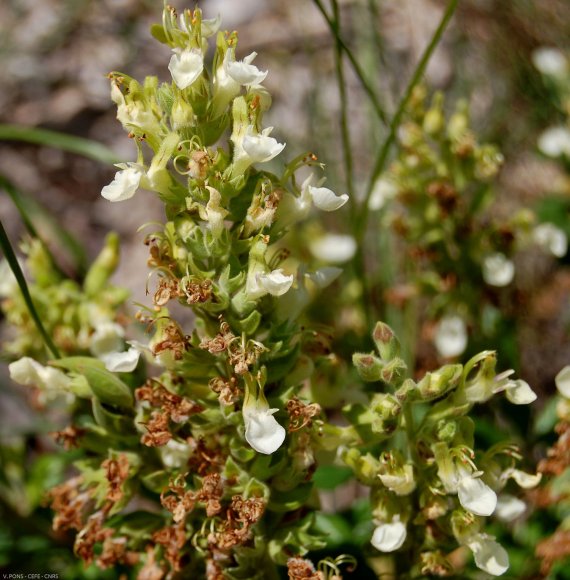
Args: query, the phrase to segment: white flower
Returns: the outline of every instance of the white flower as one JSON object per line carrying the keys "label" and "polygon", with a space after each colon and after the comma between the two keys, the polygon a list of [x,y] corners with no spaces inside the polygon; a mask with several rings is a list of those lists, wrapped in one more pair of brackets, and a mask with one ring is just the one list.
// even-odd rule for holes
{"label": "white flower", "polygon": [[232,50],[228,49],[224,58],[223,66],[228,76],[232,78],[237,84],[244,86],[259,85],[264,81],[269,71],[260,71],[256,66],[251,64],[257,55],[257,53],[253,52],[241,61],[236,61]]}
{"label": "white flower", "polygon": [[324,211],[335,211],[347,203],[349,196],[345,194],[338,196],[330,189],[323,187],[314,187],[309,185],[308,190],[316,207]]}
{"label": "white flower", "polygon": [[506,550],[499,544],[495,541],[493,537],[486,534],[479,533],[472,536],[468,539],[466,543],[473,553],[476,566],[480,569],[494,576],[500,576],[509,568],[509,559]]}
{"label": "white flower", "polygon": [[247,292],[251,299],[255,299],[269,293],[274,296],[281,296],[287,292],[292,286],[294,279],[294,275],[285,275],[282,269],[277,269],[267,273],[258,271],[254,272],[248,278],[248,285]]}
{"label": "white flower", "polygon": [[388,201],[394,198],[399,191],[393,181],[385,178],[381,178],[376,181],[369,199],[368,206],[371,211],[376,211],[382,209]]}
{"label": "white flower", "polygon": [[544,249],[551,253],[555,256],[560,258],[566,255],[568,247],[568,241],[565,232],[551,223],[542,223],[534,229],[533,235],[534,241]]}
{"label": "white flower", "polygon": [[97,325],[93,334],[90,340],[90,350],[96,357],[100,357],[111,352],[123,351],[123,344],[124,330],[122,326],[110,321],[104,321]]}
{"label": "white flower", "polygon": [[265,128],[261,134],[254,133],[253,127],[249,126],[243,138],[241,146],[246,155],[249,159],[250,163],[261,163],[269,161],[281,153],[287,144],[280,144],[276,139],[269,136],[274,127]]}
{"label": "white flower", "polygon": [[524,489],[531,489],[537,486],[541,480],[543,474],[539,473],[533,475],[514,468],[509,468],[502,473],[501,478],[504,482],[509,478],[513,478],[519,486]]}
{"label": "white flower", "polygon": [[193,84],[203,72],[203,57],[201,52],[197,49],[185,49],[175,48],[169,63],[168,68],[176,85],[182,90]]}
{"label": "white flower", "polygon": [[483,261],[482,271],[485,282],[490,285],[498,287],[503,287],[509,285],[512,281],[514,277],[515,269],[514,263],[501,253],[495,253],[485,257]]}
{"label": "white flower", "polygon": [[384,485],[398,495],[409,495],[416,487],[416,483],[414,479],[413,467],[409,464],[406,464],[401,467],[396,469],[392,472],[385,473],[378,476]]}
{"label": "white flower", "polygon": [[243,414],[245,425],[245,438],[252,448],[261,453],[269,455],[276,451],[284,442],[286,434],[285,430],[276,420],[273,416],[279,409],[270,409],[259,404],[253,408],[243,408]]}
{"label": "white flower", "polygon": [[120,352],[116,351],[104,353],[98,357],[104,362],[106,369],[112,372],[132,372],[137,367],[141,352],[138,348],[133,346],[126,351]]}
{"label": "white flower", "polygon": [[570,157],[570,130],[564,126],[555,126],[544,131],[539,138],[538,143],[539,150],[545,155],[551,157],[559,157],[563,155]]}
{"label": "white flower", "polygon": [[519,405],[528,404],[532,403],[537,399],[537,395],[528,384],[527,382],[520,380],[510,381],[509,385],[505,390],[506,397],[511,403]]}
{"label": "white flower", "polygon": [[49,390],[68,390],[71,380],[67,375],[58,369],[51,367],[47,367],[42,365],[30,357],[24,357],[8,365],[11,378],[17,383],[23,385],[34,385],[42,389]]}
{"label": "white flower", "polygon": [[134,196],[139,186],[144,173],[141,168],[135,164],[131,164],[126,166],[122,165],[118,165],[119,167],[124,166],[125,168],[115,174],[113,181],[102,189],[101,194],[104,198],[112,202],[124,201]]}
{"label": "white flower", "polygon": [[466,326],[462,318],[458,316],[445,316],[439,322],[435,333],[434,342],[437,350],[441,356],[448,358],[458,356],[464,352],[467,346],[468,339]]}
{"label": "white flower", "polygon": [[458,487],[458,495],[460,503],[464,508],[477,515],[482,516],[490,516],[494,511],[497,504],[497,497],[494,491],[488,486],[478,477],[473,474],[466,474],[459,480]]}
{"label": "white flower", "polygon": [[561,395],[569,399],[570,399],[570,365],[565,367],[555,376],[555,382],[557,389]]}
{"label": "white flower", "polygon": [[324,262],[335,263],[344,263],[351,259],[354,255],[356,251],[356,241],[351,235],[330,234],[326,234],[309,243],[309,248],[314,257]]}
{"label": "white flower", "polygon": [[200,206],[199,211],[200,217],[204,220],[208,222],[208,227],[215,238],[219,237],[224,229],[224,220],[229,212],[220,205],[221,199],[221,195],[219,191],[212,187],[206,185],[206,189],[210,192],[210,197],[206,207]]}
{"label": "white flower", "polygon": [[371,540],[371,544],[378,550],[382,552],[392,552],[399,549],[406,540],[407,532],[405,524],[399,521],[399,517],[397,515],[391,523],[383,523],[377,526],[374,531]]}
{"label": "white flower", "polygon": [[526,509],[526,505],[524,501],[514,496],[507,494],[502,494],[498,497],[497,506],[494,515],[499,519],[507,523],[513,521],[522,515]]}
{"label": "white flower", "polygon": [[565,56],[560,50],[550,47],[540,47],[533,52],[532,57],[532,61],[537,70],[545,75],[556,76],[563,76],[567,70],[568,64]]}

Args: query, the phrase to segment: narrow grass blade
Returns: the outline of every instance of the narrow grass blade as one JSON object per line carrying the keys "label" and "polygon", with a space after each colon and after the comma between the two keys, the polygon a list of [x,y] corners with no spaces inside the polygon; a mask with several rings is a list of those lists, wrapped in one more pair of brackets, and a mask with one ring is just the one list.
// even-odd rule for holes
{"label": "narrow grass blade", "polygon": [[55,131],[45,129],[7,124],[0,124],[0,141],[19,141],[56,148],[73,153],[101,162],[109,164],[117,163],[119,161],[115,153],[102,144],[88,139],[72,136]]}
{"label": "narrow grass blade", "polygon": [[61,358],[57,348],[46,331],[41,321],[33,303],[26,281],[3,225],[0,220],[0,246],[9,265],[17,281],[31,316],[44,341],[46,346],[54,358]]}
{"label": "narrow grass blade", "polygon": [[68,252],[70,257],[73,261],[73,267],[78,276],[82,277],[85,273],[87,268],[87,258],[84,247],[55,219],[51,213],[20,190],[9,180],[4,176],[0,174],[0,189],[3,189],[13,202],[18,211],[27,230],[31,236],[40,240],[43,244],[51,258],[53,263],[57,266],[55,259],[35,226],[35,222],[37,221],[47,225],[50,232],[57,241],[59,247],[65,248]]}

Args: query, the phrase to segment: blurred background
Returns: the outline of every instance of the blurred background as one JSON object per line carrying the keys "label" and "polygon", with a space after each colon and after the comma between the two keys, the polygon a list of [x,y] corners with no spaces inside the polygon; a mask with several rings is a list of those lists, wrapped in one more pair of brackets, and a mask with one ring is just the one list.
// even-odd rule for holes
{"label": "blurred background", "polygon": [[[570,3],[566,0],[461,0],[454,18],[427,68],[426,83],[430,90],[443,89],[450,107],[457,98],[468,98],[474,127],[481,140],[497,144],[506,158],[498,179],[496,211],[505,215],[522,206],[552,214],[569,233],[567,212],[570,196],[567,167],[538,154],[536,140],[547,127],[563,122],[565,114],[552,91],[532,63],[532,51],[545,46],[570,50]],[[116,111],[109,95],[108,72],[120,71],[140,80],[149,74],[168,81],[169,49],[150,39],[149,26],[160,18],[163,3],[157,0],[2,0],[0,8],[0,123],[50,129],[104,143],[122,161],[134,161],[135,149],[115,117]],[[196,2],[208,18],[221,14],[222,29],[239,30],[238,58],[257,51],[256,66],[270,72],[265,84],[273,96],[273,105],[264,122],[275,127],[275,137],[287,143],[287,158],[312,150],[326,166],[327,185],[340,192],[347,188],[343,171],[339,116],[340,98],[335,74],[334,39],[320,11],[311,0],[205,0]],[[136,229],[142,223],[162,219],[160,202],[147,192],[117,207],[100,198],[100,189],[112,179],[114,167],[48,147],[0,140],[0,175],[50,213],[84,244],[89,258],[95,257],[108,230],[116,230],[122,238],[122,262],[114,282],[130,288],[134,301],[145,301],[147,249]],[[52,461],[32,461],[53,443],[28,435],[39,421],[19,390],[11,390],[3,372],[1,397],[0,434],[7,445],[2,452],[4,475],[0,485],[0,566],[18,561],[19,571],[33,552],[32,571],[57,570],[66,577],[118,577],[118,571],[82,571],[69,554],[68,538],[48,536],[49,511],[41,506],[42,490],[57,482],[62,467]],[[378,90],[389,119],[444,10],[445,2],[434,0],[344,0],[340,2],[341,34],[352,50],[370,84]],[[567,256],[559,261],[538,259],[529,252],[516,260],[521,289],[532,290],[517,328],[518,371],[546,401],[554,393],[553,376],[569,361],[570,275]],[[355,176],[355,195],[363,195],[376,153],[386,134],[351,67],[345,64]],[[21,220],[10,199],[0,191],[0,215],[13,243],[23,235]],[[338,234],[347,232],[344,223],[327,222]],[[179,9],[194,7],[178,1],[170,3]],[[23,489],[13,484],[25,480]]]}

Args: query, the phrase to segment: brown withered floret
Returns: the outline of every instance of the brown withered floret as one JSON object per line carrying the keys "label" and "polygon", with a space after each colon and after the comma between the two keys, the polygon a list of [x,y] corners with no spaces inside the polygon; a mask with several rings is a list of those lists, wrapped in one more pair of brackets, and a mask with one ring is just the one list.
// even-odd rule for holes
{"label": "brown withered floret", "polygon": [[206,559],[206,580],[225,580],[225,576],[221,568],[214,558],[215,557],[210,557]]}
{"label": "brown withered floret", "polygon": [[77,476],[51,489],[46,496],[51,508],[55,513],[55,515],[52,526],[55,531],[73,529],[79,530],[84,526],[83,519],[87,504],[91,502],[91,492],[86,490],[80,490],[83,480],[81,476]]}
{"label": "brown withered floret", "polygon": [[147,423],[142,425],[147,429],[147,433],[141,438],[141,442],[145,445],[151,447],[156,447],[165,445],[173,437],[169,429],[169,417],[167,413],[155,411],[151,415],[151,417]]}
{"label": "brown withered floret", "polygon": [[170,248],[168,243],[154,234],[150,234],[145,240],[145,245],[149,246],[149,251],[150,255],[148,261],[148,266],[152,268],[157,267],[162,267],[171,270],[177,265],[170,254]]}
{"label": "brown withered floret", "polygon": [[228,380],[221,377],[215,377],[209,381],[209,387],[218,395],[218,399],[221,404],[229,406],[235,403],[241,397],[241,391],[236,377],[230,377]]}
{"label": "brown withered floret", "polygon": [[197,304],[206,302],[212,298],[212,281],[208,279],[200,281],[193,280],[186,283],[183,288],[188,304]]}
{"label": "brown withered floret", "polygon": [[104,542],[113,535],[114,530],[110,528],[104,528],[103,524],[105,520],[105,514],[101,509],[93,514],[88,518],[87,523],[81,530],[76,537],[74,545],[74,552],[83,559],[86,566],[90,565],[94,559],[94,548],[96,544]]}
{"label": "brown withered floret", "polygon": [[243,545],[250,541],[252,535],[251,528],[261,517],[265,509],[265,501],[260,498],[255,498],[243,499],[241,495],[236,495],[232,498],[232,502],[226,513],[226,518],[219,529],[215,532],[209,534],[208,539],[211,549],[226,552],[235,546],[239,545]]}
{"label": "brown withered floret", "polygon": [[443,181],[432,181],[427,188],[427,194],[436,200],[445,214],[449,214],[457,207],[458,195],[455,189],[450,183]]}
{"label": "brown withered floret", "polygon": [[139,571],[137,576],[137,580],[162,580],[164,577],[166,572],[156,561],[155,548],[149,545],[146,549],[146,559],[144,565]]}
{"label": "brown withered floret", "polygon": [[163,332],[164,339],[153,345],[152,352],[155,356],[165,351],[171,351],[175,360],[180,360],[187,349],[189,345],[189,340],[182,332],[178,326],[174,323],[169,323],[165,328]]}
{"label": "brown withered floret", "polygon": [[287,562],[287,566],[288,576],[290,580],[322,580],[322,575],[316,571],[314,565],[310,560],[299,557],[292,557]]}
{"label": "brown withered floret", "polygon": [[85,434],[85,430],[75,426],[71,425],[60,431],[57,431],[50,433],[54,438],[56,442],[64,447],[64,449],[68,450],[79,447],[78,439]]}
{"label": "brown withered floret", "polygon": [[542,559],[540,571],[545,577],[549,575],[552,567],[556,562],[564,559],[570,555],[570,530],[558,530],[550,537],[542,541],[537,545],[536,552],[536,556]]}
{"label": "brown withered floret", "polygon": [[206,504],[206,511],[207,517],[212,517],[220,512],[222,508],[220,500],[221,500],[223,493],[223,485],[220,474],[214,473],[205,476],[202,482],[202,487],[195,495],[196,501]]}
{"label": "brown withered floret", "polygon": [[161,277],[159,278],[158,287],[153,297],[153,303],[157,306],[163,306],[168,303],[171,299],[175,299],[181,295],[178,280],[170,278]]}
{"label": "brown withered floret", "polygon": [[168,526],[157,531],[153,534],[152,538],[154,542],[163,546],[165,551],[165,556],[174,571],[177,572],[181,570],[181,563],[183,556],[182,549],[187,541],[186,532],[184,522],[172,526]]}
{"label": "brown withered floret", "polygon": [[204,411],[203,406],[181,396],[171,392],[159,384],[156,387],[154,381],[150,380],[142,387],[136,389],[135,394],[137,400],[149,402],[151,406],[160,408],[174,423],[181,423],[186,421],[190,415]]}
{"label": "brown withered floret", "polygon": [[220,331],[213,339],[203,338],[200,344],[200,348],[207,350],[212,354],[217,354],[226,350],[233,341],[235,341],[236,337],[232,332],[228,324],[222,321],[220,327]]}
{"label": "brown withered floret", "polygon": [[127,550],[127,537],[120,537],[114,538],[109,536],[104,539],[101,553],[96,560],[97,566],[102,569],[105,569],[114,567],[118,564],[124,564],[128,566],[133,566],[139,561],[139,553]]}
{"label": "brown withered floret", "polygon": [[220,471],[225,464],[227,458],[220,446],[211,443],[207,445],[204,439],[200,438],[195,443],[193,452],[188,461],[188,466],[191,473],[195,473],[201,476],[204,476],[210,473],[215,473]]}
{"label": "brown withered floret", "polygon": [[107,493],[106,499],[114,503],[120,501],[123,496],[123,492],[122,488],[124,483],[128,478],[129,470],[129,465],[127,455],[121,454],[115,459],[107,459],[101,463],[101,467],[105,470],[107,479],[109,483],[109,489]]}
{"label": "brown withered floret", "polygon": [[557,476],[563,473],[570,465],[570,423],[566,422],[560,422],[556,425],[555,430],[559,437],[555,444],[548,450],[547,457],[539,462],[538,467],[538,471],[542,473]]}
{"label": "brown withered floret", "polygon": [[286,406],[290,419],[290,423],[288,428],[289,432],[294,432],[306,426],[311,427],[313,418],[317,416],[321,413],[321,408],[317,403],[307,404],[303,403],[296,397],[294,397],[288,401]]}

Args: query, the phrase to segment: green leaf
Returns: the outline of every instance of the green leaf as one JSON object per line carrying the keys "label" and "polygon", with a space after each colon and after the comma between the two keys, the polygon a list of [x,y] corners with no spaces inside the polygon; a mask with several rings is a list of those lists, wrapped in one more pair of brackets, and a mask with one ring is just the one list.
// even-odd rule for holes
{"label": "green leaf", "polygon": [[318,533],[326,537],[326,543],[328,548],[332,548],[340,545],[352,543],[352,527],[340,514],[331,514],[317,513],[315,520],[315,528]]}
{"label": "green leaf", "polygon": [[342,466],[326,465],[328,466],[319,466],[313,476],[313,482],[318,489],[327,490],[332,490],[353,478],[353,473],[351,468]]}
{"label": "green leaf", "polygon": [[31,236],[40,240],[55,266],[55,260],[36,228],[35,223],[41,224],[41,229],[47,228],[46,237],[54,236],[57,247],[66,249],[73,261],[73,266],[80,276],[86,271],[87,257],[84,247],[70,234],[48,210],[17,188],[4,176],[0,174],[0,186],[9,196],[17,209],[28,232]]}
{"label": "green leaf", "polygon": [[21,290],[24,300],[32,318],[45,343],[46,346],[55,358],[60,358],[59,352],[55,345],[46,331],[42,323],[36,310],[25,279],[8,237],[0,220],[0,246]]}
{"label": "green leaf", "polygon": [[132,408],[134,404],[133,396],[128,386],[113,373],[105,369],[103,362],[93,358],[76,356],[78,357],[70,357],[51,362],[53,366],[65,369],[85,376],[94,395],[104,404],[126,408]]}
{"label": "green leaf", "polygon": [[103,145],[95,141],[69,135],[55,131],[30,127],[6,124],[0,124],[0,141],[20,141],[59,149],[80,155],[98,161],[109,164],[113,164],[119,161],[115,153]]}

